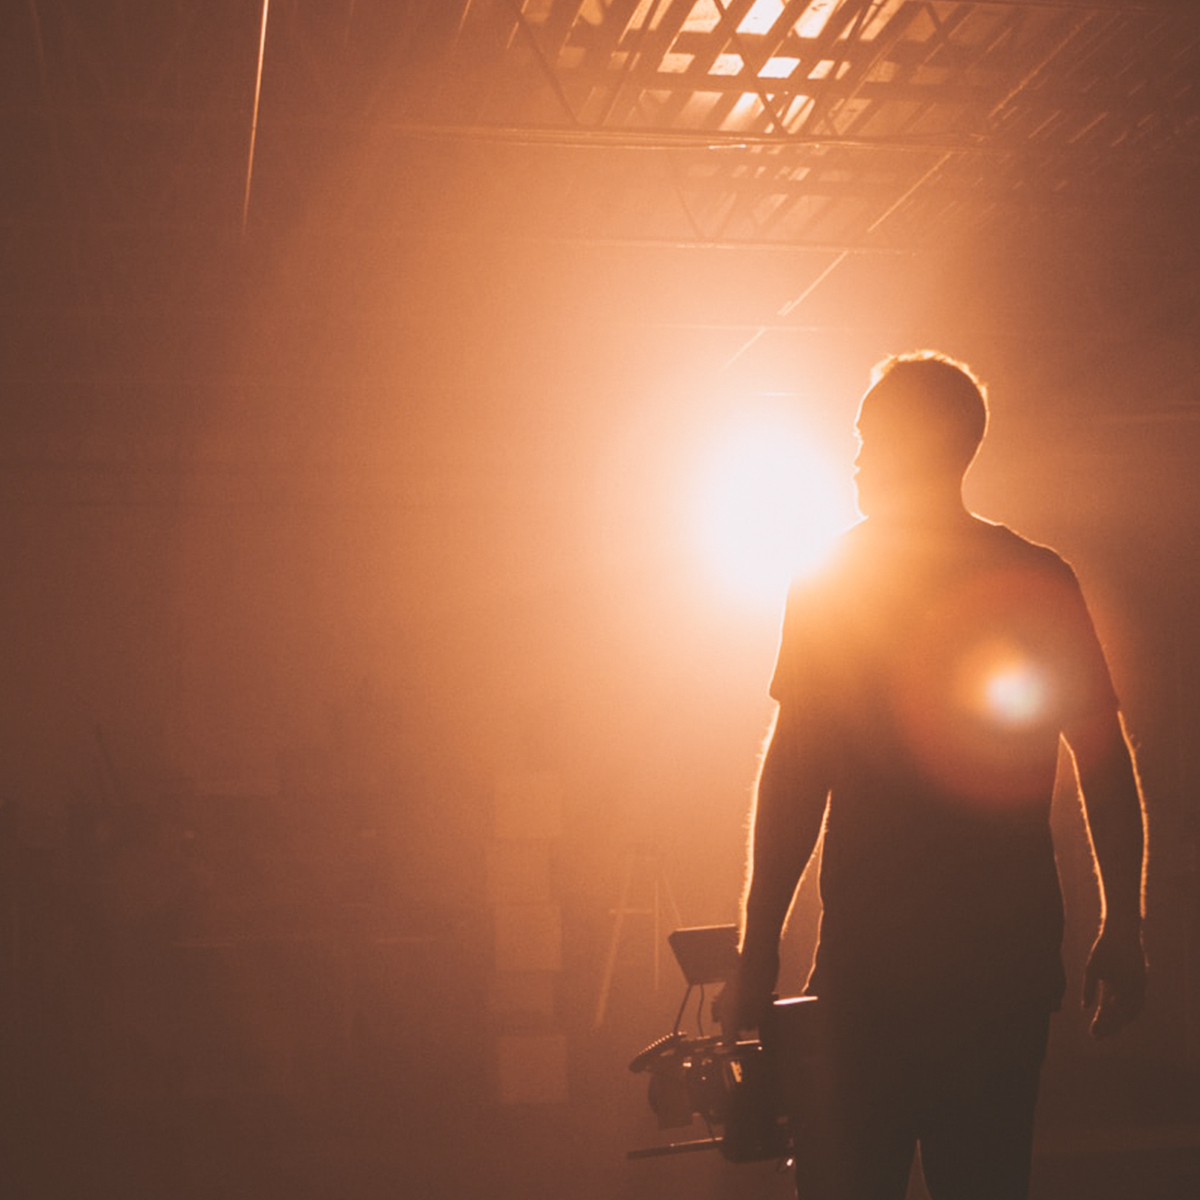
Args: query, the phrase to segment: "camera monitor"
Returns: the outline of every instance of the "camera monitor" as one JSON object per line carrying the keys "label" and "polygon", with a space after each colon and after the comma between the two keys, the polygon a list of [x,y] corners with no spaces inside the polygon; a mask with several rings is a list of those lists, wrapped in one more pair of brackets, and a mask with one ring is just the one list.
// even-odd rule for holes
{"label": "camera monitor", "polygon": [[668,941],[689,986],[699,986],[729,981],[737,969],[739,926],[731,924],[677,929],[669,935]]}

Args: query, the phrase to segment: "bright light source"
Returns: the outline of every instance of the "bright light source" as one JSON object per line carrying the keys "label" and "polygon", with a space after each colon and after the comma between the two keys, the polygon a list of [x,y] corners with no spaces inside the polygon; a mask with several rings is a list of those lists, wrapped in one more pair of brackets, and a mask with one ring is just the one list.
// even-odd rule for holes
{"label": "bright light source", "polygon": [[818,566],[824,560],[836,536],[854,520],[840,480],[826,453],[792,414],[766,406],[733,413],[715,433],[705,455],[697,481],[696,515],[700,546],[704,556],[725,587],[749,599],[773,602],[781,600],[792,577]]}

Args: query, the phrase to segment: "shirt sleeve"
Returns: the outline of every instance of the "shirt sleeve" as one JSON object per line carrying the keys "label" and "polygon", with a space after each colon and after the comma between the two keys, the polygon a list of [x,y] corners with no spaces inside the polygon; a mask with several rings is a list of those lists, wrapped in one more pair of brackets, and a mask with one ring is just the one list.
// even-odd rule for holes
{"label": "shirt sleeve", "polygon": [[1093,730],[1110,728],[1112,715],[1119,709],[1119,703],[1105,655],[1082,591],[1074,572],[1064,562],[1063,611],[1066,627],[1064,641],[1067,655],[1062,668],[1065,687],[1062,721],[1063,731],[1072,743],[1092,735]]}

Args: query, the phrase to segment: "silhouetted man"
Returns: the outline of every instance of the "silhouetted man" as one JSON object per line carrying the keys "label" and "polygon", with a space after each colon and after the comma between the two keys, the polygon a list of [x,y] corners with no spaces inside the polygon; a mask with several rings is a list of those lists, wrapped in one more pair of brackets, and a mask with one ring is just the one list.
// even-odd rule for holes
{"label": "silhouetted man", "polygon": [[932,1200],[1022,1200],[1028,1193],[1034,1109],[1049,1020],[1065,991],[1061,952],[1063,910],[1048,821],[1061,737],[1073,755],[1103,896],[1103,923],[1086,968],[1084,1003],[1097,1006],[1091,1029],[1098,1037],[1121,1030],[1142,1008],[1146,971],[1141,939],[1144,821],[1139,786],[1103,654],[1072,570],[1056,554],[967,512],[960,487],[984,435],[988,412],[983,390],[965,366],[925,352],[881,363],[860,406],[856,478],[863,521],[845,535],[827,569],[790,593],[772,694],[780,706],[758,783],[739,975],[724,998],[726,1030],[757,1028],[777,979],[779,939],[795,890],[823,831],[820,939],[806,992],[818,996],[820,1058],[805,1080],[796,1126],[798,1187],[804,1200],[902,1200],[917,1143]]}

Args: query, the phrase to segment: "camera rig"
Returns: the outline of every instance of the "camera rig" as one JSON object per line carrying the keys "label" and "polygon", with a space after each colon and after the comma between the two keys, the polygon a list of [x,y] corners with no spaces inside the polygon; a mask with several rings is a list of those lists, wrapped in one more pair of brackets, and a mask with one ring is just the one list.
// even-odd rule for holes
{"label": "camera rig", "polygon": [[[628,1151],[627,1158],[636,1159],[716,1149],[730,1162],[745,1162],[787,1158],[791,1151],[787,1114],[790,1077],[798,1070],[804,1027],[810,1022],[814,997],[798,997],[775,1001],[757,1039],[732,1041],[717,1035],[703,1034],[704,987],[728,982],[738,967],[737,925],[679,928],[667,938],[688,984],[672,1031],[643,1048],[628,1064],[631,1072],[649,1074],[648,1101],[661,1130],[687,1128],[699,1116],[708,1136]],[[694,988],[702,989],[697,1015],[699,1034],[693,1037],[678,1028]]]}

